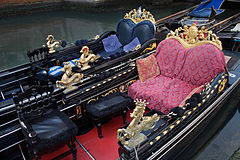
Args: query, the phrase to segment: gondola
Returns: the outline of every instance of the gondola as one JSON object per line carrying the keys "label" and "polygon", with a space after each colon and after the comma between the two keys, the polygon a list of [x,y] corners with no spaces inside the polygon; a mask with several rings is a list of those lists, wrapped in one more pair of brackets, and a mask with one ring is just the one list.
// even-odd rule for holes
{"label": "gondola", "polygon": [[[200,92],[196,91],[200,88],[196,88],[183,100],[185,104],[179,103],[175,104],[177,98],[173,96],[177,89],[170,88],[176,85],[176,79],[165,79],[165,78],[178,75],[183,70],[187,72],[192,72],[189,70],[185,70],[184,67],[190,67],[196,63],[196,61],[192,60],[190,50],[194,50],[195,44],[198,43],[204,46],[204,36],[200,36],[204,31],[198,31],[196,27],[196,23],[189,28],[182,29],[180,28],[174,32],[170,32],[165,40],[160,43],[155,54],[161,72],[159,76],[143,83],[140,76],[144,73],[139,74],[140,81],[139,79],[129,87],[128,95],[135,99],[142,99],[140,100],[136,100],[136,108],[132,114],[133,120],[129,125],[125,126],[118,130],[118,134],[119,154],[121,159],[145,159],[177,159],[180,154],[189,146],[196,137],[204,131],[204,129],[211,121],[221,108],[224,108],[224,104],[230,97],[239,91],[239,75],[237,69],[239,66],[233,62],[233,57],[239,57],[237,52],[223,51],[225,56],[227,55],[232,57],[225,69],[225,71],[213,78],[209,83],[205,83],[204,89]],[[170,48],[172,43],[176,46],[175,40],[178,40],[184,47],[179,49],[175,49],[176,54],[179,59],[175,59],[172,57],[175,66],[171,68],[171,61],[166,52],[171,55],[172,52]],[[204,60],[202,53],[200,59],[196,58],[198,66],[201,68],[201,64]],[[182,48],[188,49],[186,57],[182,58]],[[143,115],[143,111],[147,107],[151,109],[146,115]],[[189,40],[194,37],[203,40],[198,42]],[[205,76],[201,75],[197,79],[198,83]],[[179,65],[180,64],[181,68],[180,72],[174,68]],[[227,84],[223,86],[221,85],[225,77]],[[182,77],[191,75],[189,74],[183,73]],[[206,45],[203,49],[207,52],[208,48]],[[166,84],[166,81],[171,81],[171,84]],[[184,44],[184,39],[185,39],[188,44]],[[167,64],[162,59],[166,58]],[[181,93],[174,95],[179,97]],[[212,52],[207,56],[216,53]],[[226,77],[224,76],[226,70],[227,72]],[[169,104],[173,105],[168,109]],[[216,36],[214,39],[219,40]],[[160,80],[164,78],[164,82]],[[199,50],[194,53],[198,52],[202,52]],[[168,96],[165,96],[165,91]],[[187,61],[189,57],[191,60]],[[203,61],[200,62],[201,57]],[[185,62],[179,62],[183,60]]]}
{"label": "gondola", "polygon": [[[199,4],[184,10],[178,12],[163,18],[156,21],[156,26],[159,38],[162,39],[168,34],[169,30],[174,30],[180,27],[189,26],[193,23],[197,23],[198,27],[202,27],[202,26],[206,28],[212,29],[218,25],[220,28],[223,24],[219,22],[221,22],[223,18],[229,19],[226,17],[224,12],[226,12],[231,9],[238,9],[239,4],[236,2],[228,1],[224,1],[218,0],[214,1],[210,0],[211,1],[203,1]],[[235,19],[234,18],[233,16],[231,20]],[[223,46],[224,46],[225,49],[225,43]],[[225,14],[228,15],[228,13]],[[215,33],[217,33],[216,30]],[[222,36],[219,37],[222,38]]]}
{"label": "gondola", "polygon": [[[37,151],[47,152],[56,147],[59,148],[59,142],[65,138],[71,143],[66,143],[70,148],[70,152],[64,152],[68,154],[72,153],[74,158],[78,157],[79,151],[83,149],[89,156],[88,159],[100,159],[105,156],[109,158],[113,154],[121,159],[176,159],[179,153],[181,153],[208,124],[230,97],[236,96],[239,90],[239,57],[238,53],[224,50],[222,54],[222,46],[216,35],[204,29],[198,30],[195,23],[189,28],[180,29],[175,32],[170,32],[166,39],[159,44],[157,50],[151,49],[144,52],[144,48],[139,54],[125,60],[121,59],[123,56],[102,64],[104,67],[99,71],[106,71],[107,76],[100,77],[98,80],[87,83],[90,77],[86,77],[85,83],[79,83],[68,90],[56,87],[56,83],[49,81],[42,86],[35,84],[24,89],[22,93],[17,92],[13,97],[11,105],[7,105],[6,110],[1,115],[2,119],[7,123],[1,125],[2,130],[1,139],[1,153],[2,157],[16,159],[23,157],[27,159],[34,158],[41,158]],[[197,92],[190,94],[191,90],[194,90],[193,86],[189,87],[187,93],[182,90],[186,97],[182,96],[180,100],[184,104],[168,107],[167,109],[155,108],[160,106],[157,102],[155,105],[151,99],[143,96],[137,97],[137,95],[141,95],[141,91],[134,95],[142,87],[133,87],[141,83],[139,79],[139,63],[152,65],[155,54],[159,54],[162,59],[170,54],[172,56],[167,57],[164,65],[160,67],[160,73],[164,74],[164,66],[166,73],[176,77],[179,71],[183,77],[188,75],[185,71],[177,70],[173,72],[167,70],[176,64],[184,70],[183,64],[187,64],[191,67],[190,63],[184,62],[188,59],[184,48],[196,48],[196,53],[201,52],[200,61],[203,62],[217,64],[217,73],[212,67],[208,68],[213,75],[202,75],[197,78],[202,83],[198,88]],[[51,142],[49,146],[39,145],[42,141],[40,132],[34,132],[34,127],[47,126],[52,124],[40,124],[31,126],[31,122],[36,123],[41,122],[54,116],[62,116],[71,127],[68,133],[72,136],[68,138],[61,127],[57,128],[53,126],[50,133],[59,131],[62,135],[55,140],[51,138],[43,140]],[[117,115],[122,115],[124,123],[129,122],[124,127],[121,121],[118,125],[122,126],[119,130],[102,127],[109,125],[108,121]],[[104,153],[98,153],[99,157],[92,150],[88,151],[88,145],[91,143],[98,151],[102,148],[109,150]],[[116,141],[117,135],[119,142],[114,144],[115,147],[119,145],[118,152],[112,153],[110,146]],[[43,66],[34,65],[34,76],[38,76]],[[158,72],[154,68],[150,67],[151,71],[143,67],[143,72],[153,74]],[[178,48],[183,57],[180,56],[174,57],[174,48]],[[131,115],[134,119],[131,123],[126,112],[133,112]],[[53,158],[56,154],[47,154],[44,158],[49,159]],[[173,99],[180,96],[181,92],[176,92],[175,96],[169,97]],[[144,108],[148,107],[148,113],[143,116]],[[94,143],[97,137],[98,142],[105,141],[100,145]],[[76,129],[83,134],[76,137]],[[205,57],[207,53],[216,57],[215,58]],[[132,99],[136,99],[136,109]],[[163,93],[160,87],[158,95]],[[84,74],[93,75],[92,71]],[[115,138],[109,141],[108,136]],[[158,98],[162,101],[166,100],[168,96],[163,99]],[[225,65],[225,61],[224,54],[226,57],[227,65]],[[176,62],[170,62],[178,59],[182,59]],[[99,73],[95,70],[95,77]],[[41,116],[46,118],[33,118]],[[207,64],[203,63],[202,69]],[[204,78],[209,79],[204,83]],[[62,154],[56,158],[62,158]],[[99,72],[100,76],[105,73]],[[111,133],[106,134],[109,129]],[[192,66],[195,69],[200,67]],[[153,83],[149,78],[148,82]],[[81,144],[84,140],[87,143]],[[204,46],[200,50],[198,47]],[[158,87],[165,86],[160,84]],[[183,88],[184,86],[175,88]],[[111,69],[114,70],[111,74]],[[63,150],[55,152],[62,152]],[[62,114],[63,112],[67,117]]]}
{"label": "gondola", "polygon": [[239,17],[240,13],[238,13],[234,15],[208,28],[209,29],[213,30],[221,40],[223,44],[223,47],[229,50],[235,51],[239,51],[239,36],[240,38],[239,31],[240,33],[239,27],[240,19]]}
{"label": "gondola", "polygon": [[[43,47],[28,52],[27,54],[29,58],[29,63],[8,69],[0,72],[1,96],[1,100],[6,100],[11,98],[11,92],[22,92],[26,88],[33,83],[44,83],[44,81],[50,81],[54,83],[56,80],[60,80],[63,74],[62,70],[64,65],[64,62],[68,62],[72,60],[76,60],[80,57],[82,53],[80,52],[83,46],[87,46],[90,52],[99,56],[99,59],[95,60],[98,62],[90,62],[91,68],[87,70],[78,69],[75,64],[71,64],[73,71],[80,72],[84,72],[88,75],[102,71],[109,67],[116,65],[131,58],[135,58],[140,52],[150,50],[158,43],[154,37],[154,19],[152,15],[146,15],[151,17],[152,19],[144,17],[149,20],[145,20],[140,17],[138,21],[132,21],[130,16],[125,18],[124,18],[119,21],[117,28],[118,31],[109,31],[101,35],[89,40],[80,40],[75,43],[76,45],[68,47],[64,49],[56,50],[54,46],[58,46],[62,43],[54,39],[53,35],[49,35],[48,39],[51,37],[52,41],[48,40],[48,44]],[[112,36],[113,37],[117,35],[122,41],[123,45],[115,38],[117,43],[122,46],[114,50],[114,48],[109,48],[106,52],[102,40],[106,38]],[[148,33],[142,36],[138,35],[142,27],[144,30],[144,26]],[[58,68],[60,74],[54,75],[56,73],[56,68]],[[124,47],[126,48],[123,52],[124,45],[127,45],[128,43],[131,45]],[[136,37],[140,37],[137,41],[133,41]],[[36,78],[36,81],[32,81],[33,77]],[[134,35],[131,35],[133,31],[134,27]],[[137,47],[136,44],[138,45],[138,48],[130,48],[133,47]],[[142,22],[141,23],[137,25],[138,22]],[[104,43],[109,43],[110,39],[109,41]],[[51,72],[53,69],[55,72]]]}
{"label": "gondola", "polygon": [[211,1],[205,0],[199,4],[189,8],[176,13],[158,20],[157,22],[156,20],[156,26],[157,24],[159,30],[163,30],[166,28],[165,27],[171,30],[173,30],[179,27],[182,27],[186,25],[189,26],[193,23],[196,22],[199,27],[203,26],[207,27],[213,25],[215,22],[215,16],[216,16],[224,12],[224,10],[219,8],[221,7],[221,6],[224,1],[214,0],[209,0]]}
{"label": "gondola", "polygon": [[[176,159],[191,143],[197,136],[201,134],[211,121],[218,113],[222,109],[226,108],[225,103],[231,97],[237,96],[240,81],[239,76],[239,53],[225,50],[221,51],[222,49],[221,43],[215,35],[206,30],[198,31],[195,23],[190,28],[183,30],[179,29],[179,32],[171,32],[166,39],[159,44],[156,51],[149,52],[136,61],[130,61],[124,64],[128,67],[108,78],[88,86],[84,88],[65,93],[56,88],[50,91],[50,98],[47,98],[48,91],[42,91],[47,93],[41,97],[24,102],[18,103],[21,96],[25,98],[30,95],[37,96],[36,92],[41,92],[40,86],[35,91],[30,93],[21,93],[14,101],[20,109],[36,106],[37,102],[53,100],[48,104],[53,104],[63,111],[68,108],[72,108],[74,114],[70,116],[75,122],[80,120],[85,116],[95,122],[97,117],[93,115],[92,108],[97,109],[99,106],[105,108],[109,106],[113,107],[124,107],[120,111],[133,112],[129,115],[134,119],[126,125],[119,128],[117,134],[119,149],[115,153],[122,159]],[[150,63],[152,66],[152,60],[146,61],[149,57],[152,58],[156,54],[161,57],[156,57],[159,65],[164,56],[174,55],[166,52],[174,53],[174,48],[169,49],[173,44],[177,49],[179,54],[177,59],[173,57],[169,60],[182,60],[181,54],[184,54],[185,47],[189,49],[183,60],[176,63],[166,62],[161,68],[161,74],[172,74],[174,75],[172,71],[168,72],[169,66],[178,64],[182,70],[187,71],[183,68],[190,66],[195,63],[188,63],[188,60],[192,60],[192,57],[186,57],[192,54],[201,53],[200,59],[196,58],[193,60],[200,61],[204,65],[199,67],[203,69],[206,63],[217,64],[210,67],[208,72],[200,73],[204,75],[201,75],[196,82],[202,82],[201,87],[186,92],[182,102],[178,107],[174,106],[163,108],[159,107],[166,97],[158,103],[154,103],[151,99],[152,92],[147,95],[140,91],[144,86],[140,87],[135,87],[142,84],[154,84],[154,78],[150,79],[145,82],[141,83],[139,79],[139,64]],[[77,142],[89,155],[88,159],[101,159],[101,153],[97,156],[92,150],[88,151],[87,146],[94,142],[96,138],[102,141],[110,136],[106,132],[106,128],[102,135],[101,130],[97,129],[88,135],[88,143],[82,144],[78,141],[84,141],[85,134],[78,136]],[[102,116],[105,114],[107,119],[116,113],[97,110],[98,114]],[[96,148],[107,148],[109,144],[113,144],[113,139],[107,144],[92,144]],[[194,42],[189,39],[197,37],[188,35],[196,32],[202,34],[192,34],[198,36],[200,40]],[[160,90],[167,85],[155,85],[155,89]],[[136,108],[133,101],[126,95],[127,91],[129,96],[136,100]],[[103,154],[110,158],[110,151]],[[19,132],[24,125],[19,123]],[[22,154],[28,159],[27,155],[23,149]],[[105,86],[98,89],[95,93],[94,90],[99,86]],[[155,71],[145,70],[149,73],[156,73]],[[53,97],[62,96],[61,100]],[[235,99],[234,104],[238,103],[239,99]],[[148,107],[146,114],[143,114],[146,107]],[[180,70],[174,70],[175,76],[178,72]],[[187,90],[182,88],[185,86],[181,85],[181,91]],[[210,71],[213,75],[206,76]],[[160,97],[165,96],[159,91]],[[48,154],[47,159],[53,156]],[[205,84],[204,77],[208,79]],[[124,103],[116,103],[123,100]],[[179,38],[183,36],[184,34],[186,38]],[[114,133],[109,133],[116,135],[116,129]],[[188,76],[185,73],[181,76]],[[180,93],[176,92],[179,98]],[[164,77],[166,81],[170,79]],[[24,142],[20,146],[24,147]],[[177,77],[171,80],[177,80]],[[86,119],[83,123],[87,123]],[[145,97],[150,95],[150,98]],[[109,125],[106,122],[105,126]],[[202,35],[209,35],[205,37]]]}
{"label": "gondola", "polygon": [[[7,155],[8,149],[16,147],[23,142],[22,136],[16,139],[21,130],[18,120],[16,110],[16,105],[14,104],[13,93],[17,94],[24,93],[36,86],[47,86],[52,87],[51,94],[59,105],[61,111],[67,113],[68,117],[72,118],[77,117],[81,117],[81,112],[77,112],[76,103],[79,103],[79,94],[82,95],[83,102],[90,97],[99,94],[121,80],[125,79],[130,76],[124,73],[129,70],[129,65],[150,51],[155,49],[158,41],[154,36],[155,28],[154,24],[155,20],[152,14],[144,9],[140,8],[137,10],[135,9],[126,14],[123,19],[119,20],[116,31],[106,32],[90,40],[82,40],[75,42],[76,45],[56,50],[55,47],[63,43],[56,41],[52,35],[49,35],[47,44],[41,48],[30,51],[27,54],[29,58],[29,63],[5,70],[0,72],[1,86],[1,107],[0,111],[1,121],[1,140],[9,142],[1,144],[1,155]],[[114,74],[119,74],[116,82]],[[133,69],[128,72],[133,73]],[[108,83],[106,84],[106,79]]]}

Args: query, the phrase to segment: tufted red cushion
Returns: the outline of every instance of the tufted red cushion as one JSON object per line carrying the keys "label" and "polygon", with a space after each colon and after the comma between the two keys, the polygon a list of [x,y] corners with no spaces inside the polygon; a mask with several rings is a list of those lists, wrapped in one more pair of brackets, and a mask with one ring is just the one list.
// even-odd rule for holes
{"label": "tufted red cushion", "polygon": [[[136,98],[145,100],[149,102],[148,108],[152,109],[156,109],[161,111],[164,113],[168,113],[170,109],[179,105],[189,94],[192,90],[208,82],[218,74],[226,70],[223,68],[226,66],[223,52],[219,50],[216,46],[209,44],[205,44],[194,47],[190,49],[185,49],[177,40],[173,39],[168,39],[163,41],[158,45],[155,56],[161,73],[162,74],[153,79],[151,79],[142,83],[138,80],[130,86],[128,92],[129,96],[136,100]],[[202,90],[198,90],[199,93]]]}
{"label": "tufted red cushion", "polygon": [[145,58],[137,60],[137,68],[140,81],[143,82],[149,79],[154,78],[160,74],[159,68],[154,54],[151,54],[151,55]]}

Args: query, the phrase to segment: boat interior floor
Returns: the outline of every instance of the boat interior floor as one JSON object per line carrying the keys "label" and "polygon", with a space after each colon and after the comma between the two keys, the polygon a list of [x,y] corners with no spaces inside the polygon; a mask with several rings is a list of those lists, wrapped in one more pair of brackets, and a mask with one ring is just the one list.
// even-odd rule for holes
{"label": "boat interior floor", "polygon": [[[119,158],[118,151],[118,147],[119,147],[117,143],[118,142],[117,137],[117,130],[121,127],[123,126],[122,120],[122,116],[119,116],[115,117],[110,121],[102,125],[102,128],[103,138],[98,138],[97,130],[96,126],[89,132],[83,135],[77,136],[77,140],[78,142],[76,142],[77,148],[77,159],[80,160],[92,160],[91,156],[95,159],[98,160],[115,160]],[[65,146],[57,151],[49,154],[44,155],[42,158],[43,160],[47,160],[51,159],[60,154],[68,150],[68,146]],[[127,115],[127,122],[130,122],[131,120],[129,113],[133,112],[130,110]],[[64,160],[72,160],[72,156],[71,154],[64,158]],[[85,150],[77,143],[79,142],[91,155],[90,157]]]}
{"label": "boat interior floor", "polygon": [[[112,120],[107,123],[103,124],[102,127],[103,138],[98,138],[97,129],[95,126],[92,130],[85,134],[77,136],[77,140],[76,145],[78,146],[77,151],[77,158],[80,159],[88,160],[89,159],[93,159],[87,154],[86,150],[91,154],[94,159],[100,160],[113,159],[117,159],[119,158],[118,149],[117,130],[121,127],[123,126],[122,119],[121,115],[117,117],[114,117]],[[227,66],[228,69],[230,74],[229,79],[229,83],[232,84],[240,77],[240,53],[238,52],[224,51],[225,56],[227,61],[228,61]],[[42,159],[46,160],[51,159],[69,149],[65,146],[57,151],[43,156]],[[128,122],[132,121],[129,115],[132,111],[128,111],[127,118],[127,122]],[[63,159],[72,159],[72,155],[70,155]],[[0,110],[3,109],[2,103],[0,103]],[[83,147],[82,149],[82,145],[86,148],[84,149]],[[15,128],[13,127],[13,129],[17,129]],[[17,126],[19,125],[18,123]]]}

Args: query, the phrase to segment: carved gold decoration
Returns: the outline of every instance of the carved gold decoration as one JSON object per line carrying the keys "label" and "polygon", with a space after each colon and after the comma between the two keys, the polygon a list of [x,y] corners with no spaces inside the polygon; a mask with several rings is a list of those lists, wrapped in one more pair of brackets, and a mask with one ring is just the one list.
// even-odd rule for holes
{"label": "carved gold decoration", "polygon": [[145,139],[147,138],[144,134],[140,133],[144,130],[145,131],[154,128],[155,124],[159,119],[160,117],[156,114],[155,114],[151,116],[143,116],[144,112],[145,112],[145,108],[148,103],[144,100],[143,102],[140,98],[140,100],[137,99],[135,102],[136,104],[136,106],[134,110],[130,115],[133,119],[126,129],[118,129],[117,134],[117,139],[124,145],[130,148],[132,148],[139,144]]}
{"label": "carved gold decoration", "polygon": [[92,102],[93,101],[97,101],[98,100],[98,96],[97,98],[93,99],[95,98],[89,100],[87,103],[88,104]]}
{"label": "carved gold decoration", "polygon": [[138,23],[145,20],[152,22],[154,24],[155,24],[155,20],[153,16],[150,12],[145,10],[145,9],[142,10],[140,6],[138,9],[139,10],[134,9],[132,10],[124,16],[124,19],[129,19],[133,21],[134,23]]}
{"label": "carved gold decoration", "polygon": [[170,39],[170,38],[178,40],[183,46],[187,49],[203,44],[209,43],[216,46],[217,47],[221,50],[222,50],[222,44],[218,37],[210,31],[207,31],[203,25],[199,31],[196,24],[197,23],[193,23],[191,27],[188,28],[188,26],[184,26],[184,28],[181,27],[175,30],[175,32],[172,31],[168,34],[166,39]]}
{"label": "carved gold decoration", "polygon": [[80,117],[82,114],[82,109],[80,105],[76,107],[76,113],[77,117]]}
{"label": "carved gold decoration", "polygon": [[74,83],[79,83],[83,82],[81,81],[83,77],[83,74],[79,73],[72,73],[72,68],[69,62],[65,62],[65,64],[63,68],[63,72],[65,72],[62,77],[61,80],[62,81],[56,81],[56,85],[57,87],[62,89],[66,88],[68,88],[64,91],[67,92],[76,88],[71,85]]}
{"label": "carved gold decoration", "polygon": [[91,66],[87,63],[91,62],[94,62],[98,60],[99,57],[100,59],[100,56],[93,54],[92,53],[87,46],[83,46],[80,52],[82,53],[79,60],[76,60],[75,63],[77,67],[81,68],[81,70],[85,70],[91,68]]}
{"label": "carved gold decoration", "polygon": [[101,96],[103,97],[107,96],[112,93],[114,93],[118,91],[118,88],[115,88],[111,90],[110,91],[103,95]]}
{"label": "carved gold decoration", "polygon": [[133,80],[129,81],[126,85],[126,89],[128,89],[130,85],[137,81],[138,80]]}
{"label": "carved gold decoration", "polygon": [[48,35],[46,39],[47,41],[47,43],[46,44],[49,49],[49,53],[53,53],[56,52],[54,48],[56,48],[60,46],[62,44],[60,43],[62,42],[58,41],[55,40],[53,35]]}
{"label": "carved gold decoration", "polygon": [[218,93],[222,92],[225,87],[226,83],[227,83],[227,79],[226,78],[224,79],[223,80],[220,85],[218,89]]}
{"label": "carved gold decoration", "polygon": [[147,51],[151,51],[157,47],[157,44],[155,43],[151,44],[149,44],[151,45],[142,52],[143,53]]}

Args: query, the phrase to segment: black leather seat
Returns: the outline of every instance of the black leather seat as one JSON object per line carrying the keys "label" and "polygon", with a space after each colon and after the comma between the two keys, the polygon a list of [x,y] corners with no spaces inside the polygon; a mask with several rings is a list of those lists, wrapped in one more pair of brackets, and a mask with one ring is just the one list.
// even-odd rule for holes
{"label": "black leather seat", "polygon": [[128,107],[130,107],[134,106],[134,103],[132,99],[125,94],[118,92],[117,92],[109,95],[87,105],[86,104],[86,108],[88,115],[94,122],[97,127],[98,135],[99,138],[102,138],[101,122],[105,121],[104,120],[109,118],[112,117],[117,114],[122,113],[123,119],[123,123],[126,124],[126,114],[128,110]]}
{"label": "black leather seat", "polygon": [[31,88],[25,92],[18,95],[18,96],[14,95],[14,101],[16,105],[20,124],[22,129],[23,134],[27,142],[27,148],[30,154],[30,158],[40,158],[41,155],[55,151],[67,144],[70,148],[70,152],[65,153],[57,157],[62,157],[67,155],[72,152],[73,154],[73,159],[76,159],[76,151],[75,141],[78,129],[76,125],[71,121],[65,113],[59,111],[56,106],[56,102],[52,96],[53,88],[45,87],[41,87],[39,86]]}

